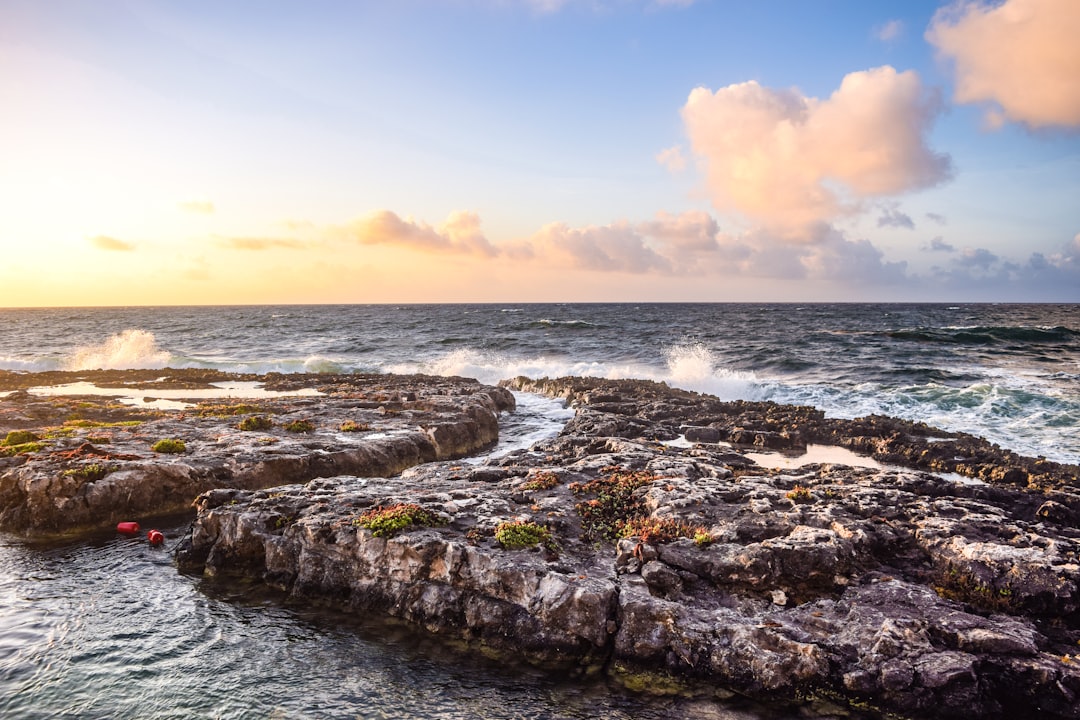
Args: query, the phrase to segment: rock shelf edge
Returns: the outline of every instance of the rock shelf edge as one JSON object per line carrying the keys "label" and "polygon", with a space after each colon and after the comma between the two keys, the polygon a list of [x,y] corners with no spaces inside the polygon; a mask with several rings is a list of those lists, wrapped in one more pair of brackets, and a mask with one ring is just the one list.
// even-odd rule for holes
{"label": "rock shelf edge", "polygon": [[[848,421],[826,419],[818,410],[762,403],[730,403],[644,381],[517,378],[506,386],[565,398],[577,412],[558,437],[481,465],[421,464],[390,478],[345,474],[265,489],[212,489],[199,496],[193,532],[177,554],[185,571],[258,579],[302,602],[328,603],[358,612],[383,611],[437,634],[587,675],[606,673],[636,689],[682,691],[691,686],[767,699],[832,698],[856,708],[908,717],[1080,717],[1080,468],[1017,455],[973,437],[879,416]],[[884,471],[825,464],[778,471],[759,467],[740,452],[743,447],[795,450],[809,442],[846,446],[889,464]],[[378,535],[364,520],[392,508],[419,508],[432,520]],[[516,544],[505,529],[529,528],[537,542]]]}

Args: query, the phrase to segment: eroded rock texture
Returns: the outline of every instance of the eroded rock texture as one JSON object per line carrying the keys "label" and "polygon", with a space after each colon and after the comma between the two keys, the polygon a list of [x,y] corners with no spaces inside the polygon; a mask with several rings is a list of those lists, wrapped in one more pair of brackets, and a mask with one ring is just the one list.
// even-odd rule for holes
{"label": "eroded rock texture", "polygon": [[[284,391],[315,388],[322,396],[191,401],[185,410],[157,410],[135,407],[97,396],[40,396],[23,389],[34,385],[30,375],[8,374],[0,383],[21,388],[0,400],[0,460],[0,530],[31,535],[52,534],[112,525],[121,520],[186,510],[199,493],[216,488],[260,488],[349,473],[375,476],[395,474],[420,463],[466,456],[492,444],[498,439],[497,413],[514,408],[512,393],[467,379],[373,375],[273,375],[260,378],[268,388]],[[203,388],[207,382],[221,380],[220,374],[197,371],[113,371],[106,373],[45,373],[38,381],[103,381],[146,389]],[[163,439],[183,441],[182,452],[155,452],[154,445]]]}
{"label": "eroded rock texture", "polygon": [[[701,683],[767,699],[826,697],[911,717],[1080,717],[1080,535],[1076,468],[1017,456],[976,439],[887,418],[831,421],[812,409],[720,401],[651,383],[570,379],[535,382],[519,379],[512,386],[563,397],[577,406],[577,415],[557,438],[480,466],[427,463],[390,478],[342,476],[262,490],[216,490],[200,495],[198,519],[178,558],[184,568],[214,575],[256,577],[301,599],[400,616],[436,633],[587,674],[604,672],[644,689]],[[765,470],[723,441],[775,448],[830,441],[873,453],[881,460],[910,466],[878,470],[811,464],[795,470]],[[378,535],[366,521],[391,508],[421,508],[438,520]],[[506,529],[539,528],[535,545],[516,547]],[[696,442],[663,444],[680,436]]]}

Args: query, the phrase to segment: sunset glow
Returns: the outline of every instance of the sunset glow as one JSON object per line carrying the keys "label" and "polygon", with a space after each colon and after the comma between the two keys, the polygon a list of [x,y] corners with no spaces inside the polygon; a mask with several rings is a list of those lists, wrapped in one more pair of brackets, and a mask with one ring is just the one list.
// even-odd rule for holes
{"label": "sunset glow", "polygon": [[581,301],[1080,301],[1080,4],[1066,0],[733,3],[719,0],[478,0],[296,4],[170,2],[159,0],[10,0],[0,5],[0,306]]}

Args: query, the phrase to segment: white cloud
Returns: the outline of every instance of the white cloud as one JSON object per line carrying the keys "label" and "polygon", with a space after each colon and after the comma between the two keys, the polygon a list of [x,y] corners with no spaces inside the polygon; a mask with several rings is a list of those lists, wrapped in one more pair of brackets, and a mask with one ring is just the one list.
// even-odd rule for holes
{"label": "white cloud", "polygon": [[459,211],[451,214],[441,227],[435,228],[425,223],[402,218],[392,212],[384,210],[374,213],[335,230],[336,234],[343,235],[363,244],[372,245],[380,244],[406,246],[421,251],[493,256],[497,253],[480,230],[480,219],[475,213]]}
{"label": "white cloud", "polygon": [[942,107],[935,94],[924,89],[916,72],[883,67],[847,75],[829,99],[808,98],[795,89],[781,90],[766,88],[753,81],[724,87],[714,92],[700,87],[691,92],[682,114],[694,153],[705,161],[708,189],[715,207],[722,212],[738,212],[787,240],[811,241],[819,224],[859,210],[864,199],[891,196],[935,185],[950,177],[950,159],[929,149],[925,139]]}
{"label": "white cloud", "polygon": [[656,161],[665,167],[671,172],[679,172],[685,169],[686,165],[686,161],[683,155],[681,146],[675,146],[662,150],[655,156]]}
{"label": "white cloud", "polygon": [[991,103],[985,119],[989,127],[999,127],[1007,120],[1024,123],[1031,127],[1060,126],[1080,126],[1080,5],[1076,0],[1008,0],[997,5],[975,0],[957,3],[937,11],[926,33],[926,40],[937,48],[939,56],[952,61],[955,69],[955,100],[960,103]]}
{"label": "white cloud", "polygon": [[880,26],[875,28],[874,32],[874,36],[883,42],[890,42],[897,39],[903,34],[904,24],[900,19],[893,19]]}

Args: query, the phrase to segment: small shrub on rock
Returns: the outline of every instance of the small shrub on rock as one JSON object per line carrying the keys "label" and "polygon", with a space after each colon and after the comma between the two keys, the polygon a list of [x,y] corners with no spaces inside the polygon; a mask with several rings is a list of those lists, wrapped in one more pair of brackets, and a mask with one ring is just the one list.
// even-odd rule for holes
{"label": "small shrub on rock", "polygon": [[786,493],[786,497],[794,503],[805,503],[813,501],[813,497],[809,489],[800,485],[796,485],[794,488]]}
{"label": "small shrub on rock", "polygon": [[520,489],[527,492],[555,488],[559,483],[559,478],[555,473],[548,471],[543,471],[533,475],[525,482],[520,487]]}
{"label": "small shrub on rock", "polygon": [[638,537],[643,543],[656,544],[670,543],[680,538],[695,538],[702,529],[693,527],[686,523],[670,518],[659,518],[638,517],[629,519],[621,524],[619,528],[619,537]]}
{"label": "small shrub on rock", "polygon": [[532,547],[542,544],[550,548],[554,542],[550,529],[530,521],[511,521],[502,523],[495,528],[495,538],[505,549],[514,549]]}
{"label": "small shrub on rock", "polygon": [[339,430],[342,432],[360,432],[370,430],[371,426],[365,423],[358,423],[352,420],[346,420],[340,425]]}
{"label": "small shrub on rock", "polygon": [[309,433],[315,430],[314,424],[307,420],[294,420],[284,425],[283,427],[286,431],[294,433]]}
{"label": "small shrub on rock", "polygon": [[13,430],[8,432],[5,439],[1,444],[5,446],[12,446],[21,445],[37,441],[41,438],[34,433],[27,430]]}
{"label": "small shrub on rock", "polygon": [[353,521],[355,525],[369,529],[375,537],[390,537],[404,529],[412,526],[429,527],[436,527],[444,524],[443,518],[415,503],[399,503],[391,506],[377,506],[364,512]]}
{"label": "small shrub on rock", "polygon": [[260,415],[249,415],[238,424],[238,428],[242,431],[263,431],[271,429],[274,423],[268,417]]}
{"label": "small shrub on rock", "polygon": [[23,454],[37,452],[44,448],[44,443],[38,442],[28,442],[9,446],[0,444],[0,457],[10,457]]}
{"label": "small shrub on rock", "polygon": [[183,440],[166,438],[157,441],[151,448],[154,452],[168,454],[180,454],[186,452],[186,445]]}
{"label": "small shrub on rock", "polygon": [[88,482],[95,482],[102,479],[110,473],[114,471],[115,468],[95,463],[76,468],[65,470],[62,475],[83,479]]}
{"label": "small shrub on rock", "polygon": [[658,480],[658,476],[646,471],[633,471],[615,467],[604,468],[605,475],[586,483],[573,483],[569,486],[574,495],[593,495],[594,497],[576,504],[575,509],[582,518],[583,537],[588,543],[600,540],[616,540],[624,523],[632,519],[645,517],[646,511],[643,499],[635,494],[636,490]]}

